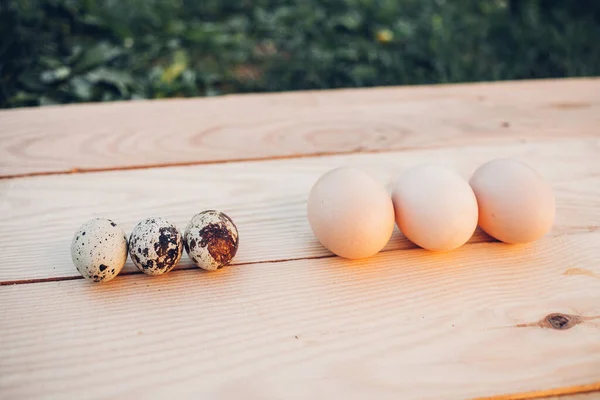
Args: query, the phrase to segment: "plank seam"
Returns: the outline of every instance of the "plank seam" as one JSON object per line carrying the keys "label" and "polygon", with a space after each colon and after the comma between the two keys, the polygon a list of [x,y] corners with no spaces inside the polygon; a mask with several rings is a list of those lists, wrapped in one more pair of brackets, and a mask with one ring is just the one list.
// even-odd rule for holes
{"label": "plank seam", "polygon": [[[225,159],[193,161],[136,165],[117,167],[87,168],[75,168],[55,171],[42,171],[26,173],[10,174],[3,174],[0,171],[0,180],[45,176],[66,175],[139,170],[159,168],[182,167],[187,167],[207,165],[216,165],[231,164],[249,162],[258,162],[303,159],[309,159],[321,157],[329,157],[355,155],[384,154],[409,151],[430,150],[437,150],[455,147],[457,146],[440,145],[416,146],[403,146],[384,149],[373,149],[357,148],[352,150],[342,151],[318,151],[313,153],[244,157]],[[565,137],[552,140],[544,139],[533,139],[529,142],[542,142],[546,143],[550,142],[571,141],[573,140]],[[497,144],[502,145],[508,145],[517,143],[518,141],[514,143],[510,142],[504,143],[481,143],[473,146],[484,146]]]}
{"label": "plank seam", "polygon": [[[118,171],[140,170],[158,168],[183,167],[207,165],[216,165],[247,162],[256,162],[311,158],[344,155],[390,153],[392,152],[419,149],[423,147],[407,147],[403,148],[362,150],[358,151],[354,150],[334,152],[318,152],[305,154],[255,157],[247,157],[216,160],[212,160],[181,162],[151,164],[116,167],[94,168],[75,168],[68,170],[37,172],[14,174],[0,175],[0,180],[31,177],[60,175],[79,174]],[[433,149],[437,147],[427,147],[427,149]]]}
{"label": "plank seam", "polygon": [[[84,279],[83,276],[77,275],[70,276],[26,279],[21,279],[6,281],[0,281],[0,286],[18,285],[39,283],[56,282]],[[333,258],[336,255],[324,255],[322,256],[318,256],[282,259],[270,260],[252,261],[240,263],[230,264],[231,267],[258,264],[279,263],[303,260],[312,260],[329,258]],[[143,273],[138,270],[121,272],[118,276],[138,275]],[[199,268],[195,266],[187,266],[171,271],[172,272],[195,270]],[[391,251],[397,251],[395,250],[387,250],[384,252]],[[414,249],[406,249],[410,251]],[[396,250],[400,252],[404,250]]]}
{"label": "plank seam", "polygon": [[[84,278],[79,275],[70,275],[70,276],[42,278],[20,279],[0,281],[0,286],[18,285],[40,283],[75,280]],[[324,255],[292,258],[287,258],[267,260],[262,260],[233,263],[228,266],[232,267],[259,264],[282,263],[287,262],[305,260],[314,260],[332,258],[338,257],[334,254],[328,254]],[[463,247],[468,246],[487,244],[504,244],[492,237],[487,236],[480,239],[482,240],[471,241],[467,242]],[[378,253],[401,252],[419,250],[423,250],[414,244],[413,247],[398,249],[384,249]],[[171,273],[179,271],[185,271],[199,269],[193,265],[188,265],[171,271]],[[132,271],[121,272],[118,276],[125,276],[142,274],[142,271],[136,270]],[[579,232],[574,235],[587,234],[587,232]],[[555,238],[562,235],[551,235],[550,237]],[[565,235],[570,236],[571,234]]]}
{"label": "plank seam", "polygon": [[595,383],[557,388],[528,392],[504,395],[500,395],[485,397],[480,397],[474,399],[476,400],[521,400],[538,399],[552,397],[560,397],[565,396],[600,392],[600,382],[595,382]]}

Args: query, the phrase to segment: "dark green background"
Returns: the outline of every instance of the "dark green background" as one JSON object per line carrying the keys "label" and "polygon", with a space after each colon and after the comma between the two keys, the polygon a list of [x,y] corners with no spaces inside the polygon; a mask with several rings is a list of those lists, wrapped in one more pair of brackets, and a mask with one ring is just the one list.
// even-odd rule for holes
{"label": "dark green background", "polygon": [[105,0],[0,0],[0,107],[10,107],[125,99],[217,95],[225,93],[473,81],[599,75],[600,68],[600,0],[445,0]]}

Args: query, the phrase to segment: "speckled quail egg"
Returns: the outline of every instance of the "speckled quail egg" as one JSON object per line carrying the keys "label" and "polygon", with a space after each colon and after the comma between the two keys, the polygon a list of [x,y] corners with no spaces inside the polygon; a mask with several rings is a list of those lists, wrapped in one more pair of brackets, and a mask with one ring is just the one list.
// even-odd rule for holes
{"label": "speckled quail egg", "polygon": [[183,249],[183,244],[182,237],[176,226],[162,218],[156,217],[154,218],[148,218],[138,223],[132,230],[129,241],[129,252],[132,260],[138,269],[148,275],[159,275],[164,274],[172,270],[179,261],[181,257]]}
{"label": "speckled quail egg", "polygon": [[237,252],[239,241],[238,231],[236,226],[231,219],[225,214],[221,212],[213,210],[208,210],[195,215],[191,220],[186,228],[184,235],[184,243],[186,251],[195,265],[205,270],[212,271],[219,269],[229,264]]}
{"label": "speckled quail egg", "polygon": [[97,218],[84,223],[74,235],[71,246],[71,254],[74,265],[84,278],[97,282],[109,281],[118,275],[126,262],[128,247],[126,235],[120,227],[114,222],[108,219],[101,218]]}

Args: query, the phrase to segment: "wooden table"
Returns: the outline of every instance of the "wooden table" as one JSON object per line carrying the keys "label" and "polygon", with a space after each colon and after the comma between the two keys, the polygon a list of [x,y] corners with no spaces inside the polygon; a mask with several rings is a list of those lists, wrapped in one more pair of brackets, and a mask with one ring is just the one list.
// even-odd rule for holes
{"label": "wooden table", "polygon": [[[569,394],[578,399],[600,396],[600,79],[573,79],[233,96],[205,99],[123,102],[0,111],[0,379],[0,398],[108,398],[333,399],[468,398],[472,397],[527,398]],[[418,163],[433,162],[453,168],[468,178],[477,166],[494,157],[522,158],[552,181],[557,195],[557,217],[553,231],[537,243],[517,247],[498,243],[478,231],[462,249],[442,255],[417,249],[397,231],[384,251],[371,259],[351,262],[330,255],[313,237],[305,215],[305,200],[312,185],[322,173],[344,164],[366,168],[386,184],[401,171]],[[71,263],[69,249],[73,233],[83,221],[96,216],[111,217],[129,232],[136,222],[148,216],[163,216],[183,228],[194,213],[213,207],[229,214],[238,224],[241,242],[234,265],[214,273],[203,273],[184,255],[178,269],[162,277],[144,276],[129,261],[120,277],[103,285],[83,281]]]}

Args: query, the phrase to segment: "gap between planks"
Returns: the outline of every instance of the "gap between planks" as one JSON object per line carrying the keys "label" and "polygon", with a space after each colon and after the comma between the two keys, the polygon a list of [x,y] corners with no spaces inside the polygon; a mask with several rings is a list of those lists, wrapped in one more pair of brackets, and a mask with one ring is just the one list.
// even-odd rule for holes
{"label": "gap between planks", "polygon": [[[415,146],[416,147],[402,147],[386,149],[364,149],[343,151],[318,152],[307,154],[273,155],[274,156],[259,157],[237,158],[198,161],[166,163],[108,167],[102,168],[74,168],[70,170],[32,172],[12,175],[0,175],[0,180],[33,177],[82,174],[138,170],[162,168],[185,167],[190,167],[206,165],[214,165],[236,163],[246,163],[288,160],[338,156],[369,154],[374,154],[397,153],[407,151],[418,150],[424,148]],[[544,139],[533,139],[528,141],[528,143],[552,143],[564,141],[569,141],[569,139],[561,138],[553,138],[552,140]],[[440,146],[432,145],[425,148],[429,150],[444,149],[449,149],[449,146],[440,145]],[[523,144],[523,139],[515,141]]]}
{"label": "gap between planks", "polygon": [[[15,285],[52,282],[65,281],[84,279],[82,275],[75,275],[71,276],[57,277],[7,281],[0,281],[0,286]],[[240,263],[231,263],[227,268],[239,266],[243,266],[256,264],[279,263],[301,260],[316,260],[335,257],[335,255],[323,255],[325,256],[304,257],[300,258],[280,259],[269,260]],[[177,268],[169,273],[175,273],[179,271],[197,270],[198,267],[190,265],[185,265],[187,266]],[[120,276],[137,275],[141,275],[142,271],[137,270],[121,272],[115,279],[116,279]],[[387,250],[382,250],[383,252]]]}
{"label": "gap between planks", "polygon": [[519,393],[476,398],[475,400],[518,400],[541,399],[547,399],[566,400],[570,399],[577,400],[584,400],[591,399],[589,395],[597,393],[600,399],[600,382],[595,383],[573,386],[555,388],[531,392]]}

